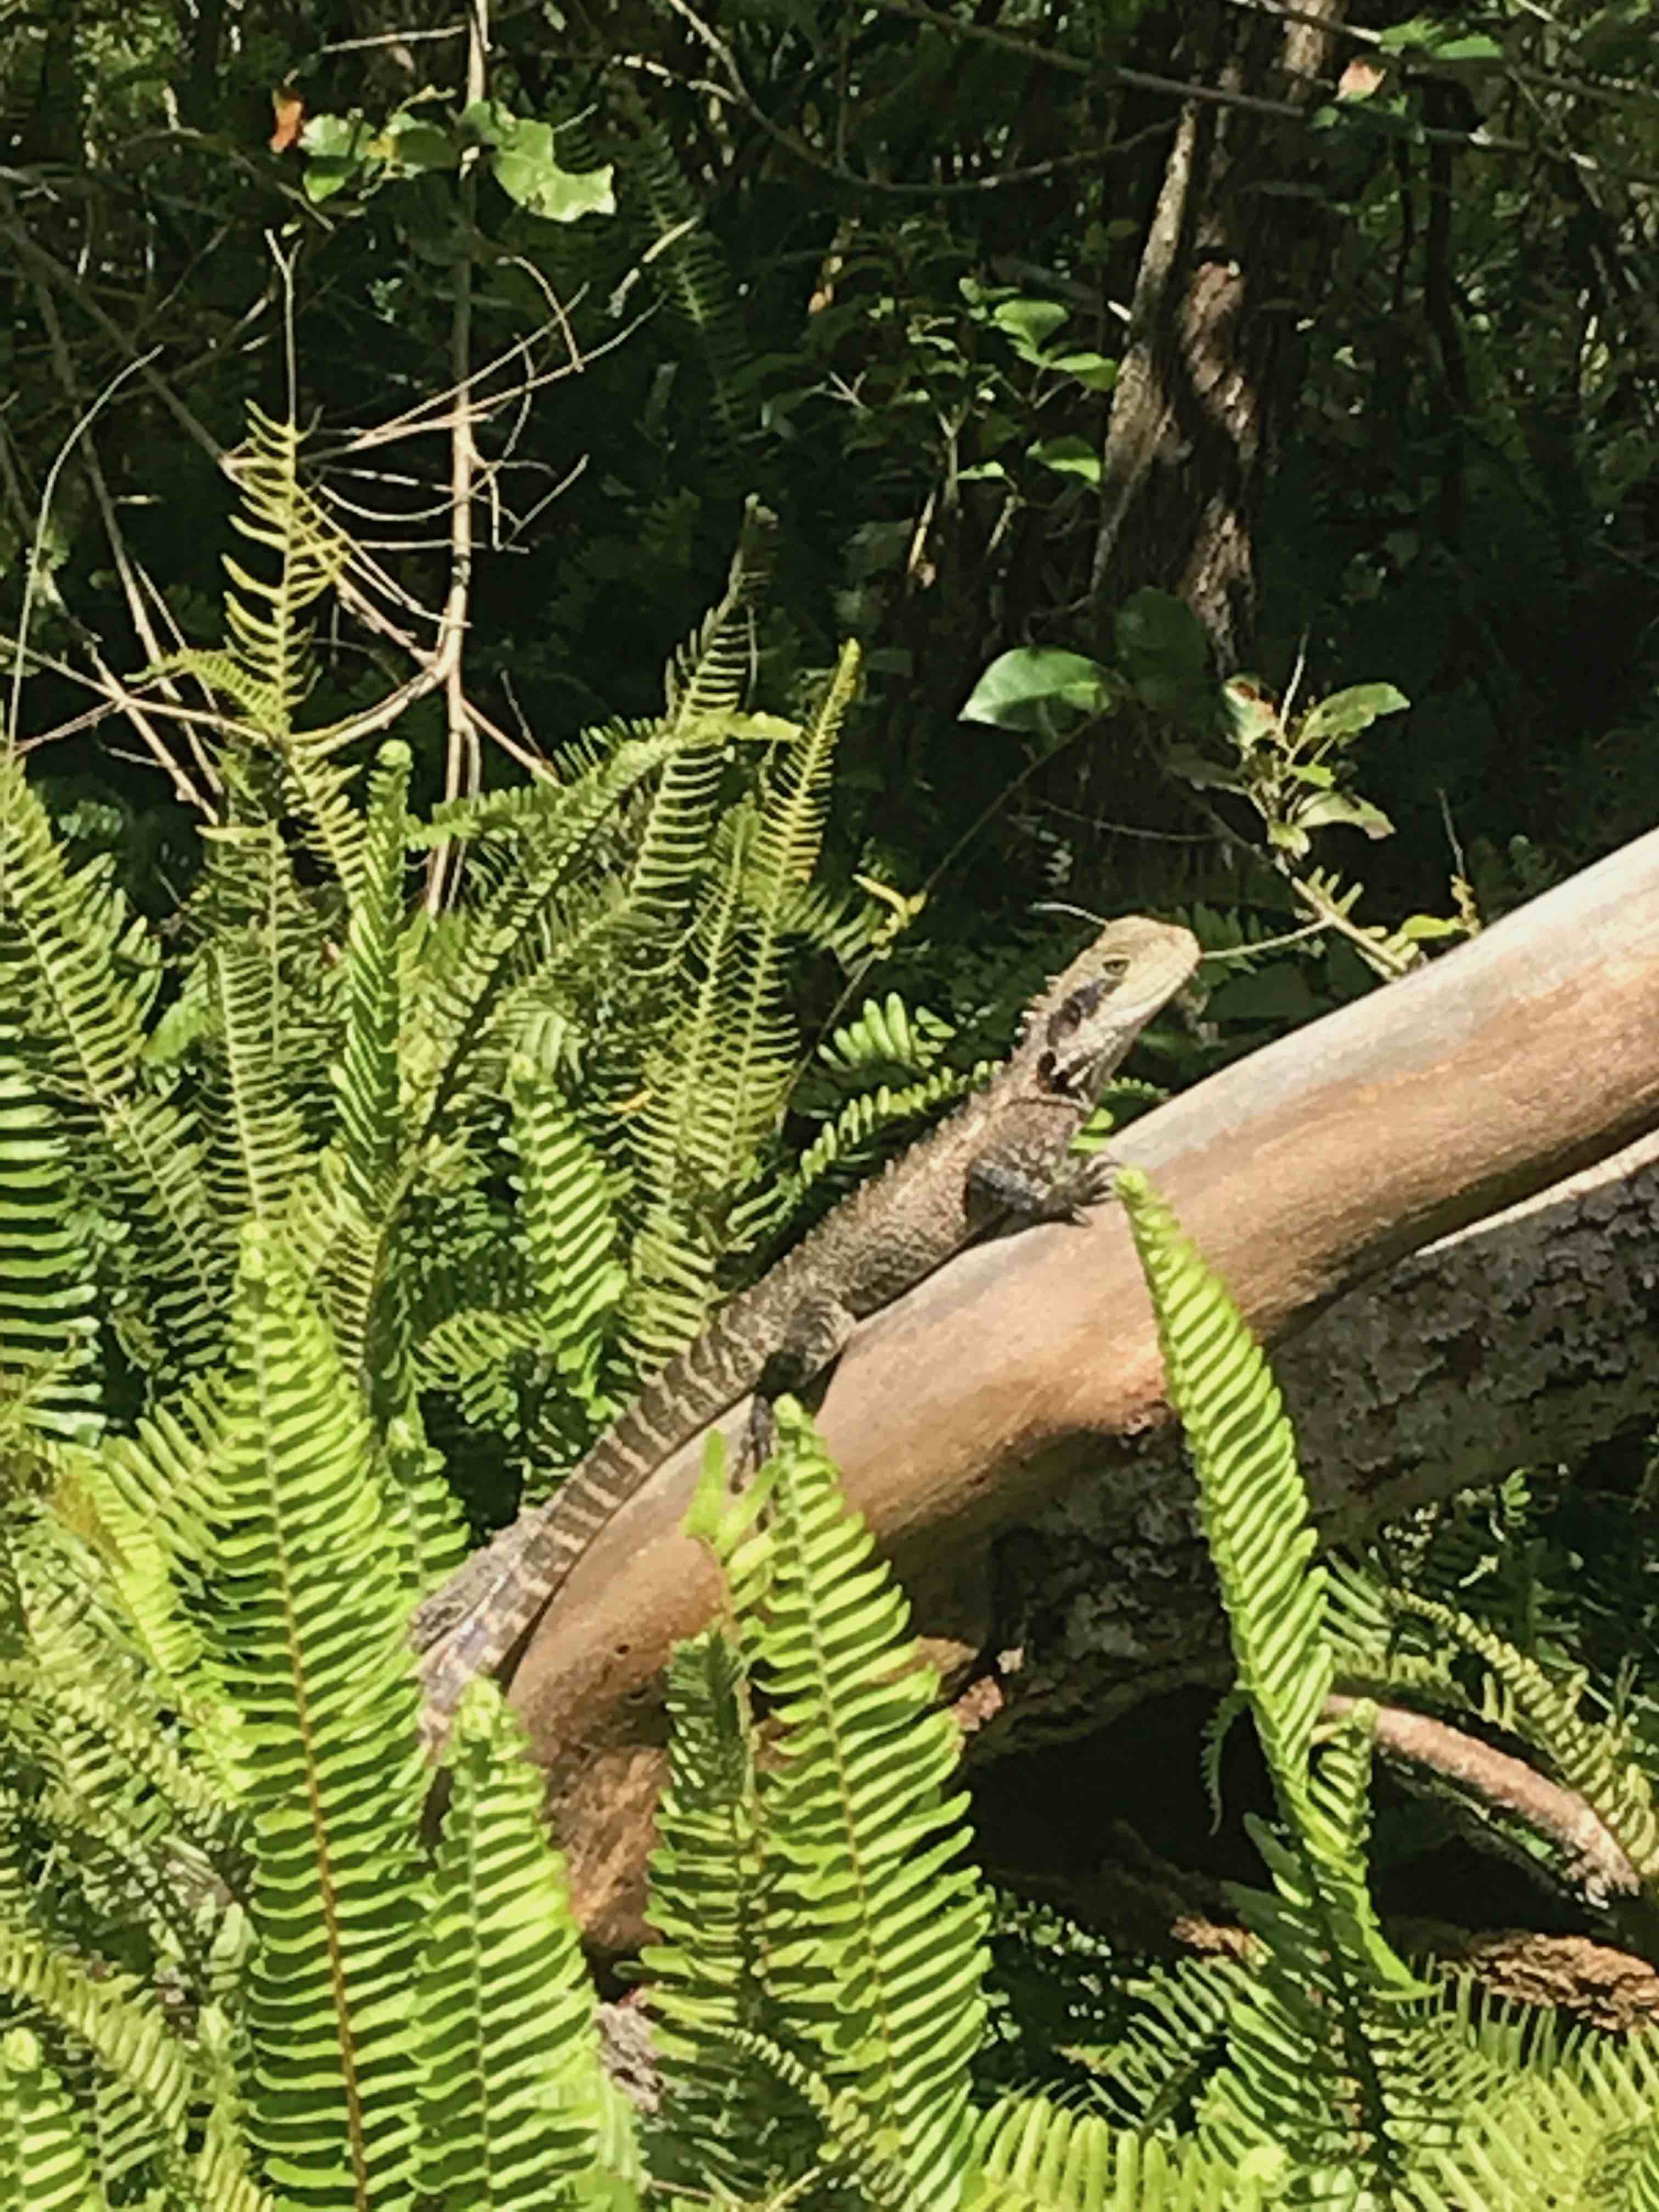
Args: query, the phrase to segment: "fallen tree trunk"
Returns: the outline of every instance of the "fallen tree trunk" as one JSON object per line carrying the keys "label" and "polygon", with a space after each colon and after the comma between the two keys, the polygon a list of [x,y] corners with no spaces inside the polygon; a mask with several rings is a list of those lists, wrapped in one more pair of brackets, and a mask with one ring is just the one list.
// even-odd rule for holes
{"label": "fallen tree trunk", "polygon": [[[1118,1150],[1147,1170],[1264,1340],[1285,1343],[1343,1296],[1429,1243],[1551,1187],[1659,1127],[1659,832],[1563,885],[1430,968],[1231,1066],[1134,1126]],[[1125,1698],[1200,1673],[1220,1651],[1176,1460],[1157,1432],[1168,1417],[1151,1313],[1121,1216],[1106,1206],[1084,1228],[1044,1227],[969,1252],[860,1329],[830,1381],[819,1416],[829,1446],[917,1601],[917,1625],[947,1659],[968,1660],[994,1637],[990,1566],[994,1540],[1061,1497],[1091,1501],[1096,1604],[1106,1617],[1143,1582],[1147,1606],[1119,1617],[1111,1637],[1126,1667]],[[672,1641],[703,1625],[716,1592],[712,1569],[678,1530],[701,1459],[702,1438],[679,1452],[597,1540],[532,1634],[510,1686],[549,1779],[549,1801],[589,1936],[604,1950],[637,1942],[644,1857],[661,1766],[660,1670]],[[1318,1470],[1316,1498],[1350,1530],[1398,1503],[1400,1489],[1370,1474],[1354,1484],[1340,1458]],[[1419,1440],[1414,1494],[1477,1479],[1459,1451],[1441,1457]],[[1017,1706],[1036,1717],[1055,1676],[1027,1659]],[[1174,1624],[1165,1670],[1143,1629],[1146,1620]]]}
{"label": "fallen tree trunk", "polygon": [[[1550,1189],[1423,1249],[1339,1301],[1274,1351],[1273,1366],[1297,1433],[1299,1459],[1324,1531],[1334,1541],[1353,1538],[1391,1516],[1468,1485],[1498,1480],[1518,1465],[1560,1465],[1650,1415],[1659,1399],[1659,1137],[1652,1133]],[[981,1686],[966,1717],[990,1732],[981,1751],[1103,1725],[1146,1695],[1200,1680],[1228,1680],[1225,1638],[1176,1433],[1165,1427],[1127,1459],[1121,1453],[1055,1498],[1003,1552],[991,1641],[1001,1654],[995,1691]]]}

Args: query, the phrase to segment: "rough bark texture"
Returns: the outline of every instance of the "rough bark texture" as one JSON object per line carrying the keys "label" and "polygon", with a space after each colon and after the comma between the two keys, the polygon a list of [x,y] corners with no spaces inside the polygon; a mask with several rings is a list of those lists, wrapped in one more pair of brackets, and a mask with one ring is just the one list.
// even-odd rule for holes
{"label": "rough bark texture", "polygon": [[[1659,1138],[1650,1135],[1589,1170],[1420,1252],[1335,1304],[1274,1354],[1274,1369],[1296,1428],[1301,1463],[1327,1532],[1337,1540],[1458,1486],[1498,1479],[1516,1465],[1564,1462],[1648,1414],[1659,1399]],[[1003,1655],[994,1688],[976,1685],[969,1717],[988,1736],[987,1749],[1099,1726],[1155,1689],[1227,1672],[1225,1643],[1176,1437],[1164,1431],[1133,1456],[1079,1483],[1000,1549],[994,1644]]]}
{"label": "rough bark texture", "polygon": [[[1281,117],[1194,100],[1182,112],[1143,253],[1103,459],[1102,509],[1092,577],[1096,609],[1103,621],[1135,586],[1154,583],[1183,597],[1209,632],[1224,670],[1235,666],[1249,638],[1255,605],[1254,521],[1273,431],[1296,394],[1283,360],[1297,314],[1310,313],[1322,289],[1322,261],[1328,218],[1304,136],[1299,144]],[[1231,93],[1308,105],[1325,93],[1332,37],[1320,24],[1224,12],[1214,35],[1219,50],[1193,68],[1194,79]],[[1322,0],[1302,13],[1340,23],[1344,8]]]}
{"label": "rough bark texture", "polygon": [[[1119,1149],[1147,1169],[1261,1336],[1276,1346],[1420,1248],[1575,1175],[1659,1127],[1659,834],[1589,871],[1425,971],[1230,1068],[1134,1127]],[[981,1690],[997,1713],[994,1735],[1081,1718],[1075,1680],[1090,1717],[1212,1668],[1219,1640],[1192,1529],[1188,1486],[1156,1431],[1166,1416],[1153,1328],[1123,1222],[1108,1207],[1083,1229],[1042,1229],[968,1254],[860,1330],[830,1384],[820,1415],[830,1447],[918,1601],[919,1626],[959,1660],[1024,1640],[1023,1662]],[[1622,1342],[1650,1329],[1656,1267],[1653,1205],[1626,1176],[1610,1196],[1546,1209],[1565,1238],[1542,1263],[1482,1262],[1437,1325],[1418,1312],[1422,1278],[1392,1310],[1380,1285],[1364,1321],[1335,1316],[1303,1412],[1322,1407],[1332,1368],[1371,1413],[1363,1431],[1352,1401],[1309,1458],[1321,1508],[1345,1529],[1473,1478],[1470,1391],[1483,1370],[1517,1438],[1547,1417],[1581,1439],[1605,1432],[1649,1387],[1645,1370],[1613,1389],[1619,1359],[1596,1325],[1615,1242],[1609,1224],[1634,1205]],[[702,1455],[699,1439],[665,1468],[597,1543],[533,1636],[511,1687],[550,1778],[550,1799],[588,1932],[603,1949],[635,1942],[663,1729],[657,1676],[672,1640],[701,1626],[715,1593],[712,1571],[677,1529]],[[1026,1527],[1062,1493],[1068,1500],[1067,1541],[1090,1541],[1087,1591],[1042,1590],[1042,1618],[1020,1620],[1022,1574],[992,1589],[997,1538]],[[1581,1357],[1548,1391],[1522,1323],[1534,1297],[1578,1268]],[[1429,1401],[1423,1370],[1439,1360],[1462,1387],[1440,1390],[1445,1425],[1407,1424],[1398,1472],[1386,1441],[1401,1395]],[[1576,1429],[1559,1409],[1576,1398],[1584,1418]]]}

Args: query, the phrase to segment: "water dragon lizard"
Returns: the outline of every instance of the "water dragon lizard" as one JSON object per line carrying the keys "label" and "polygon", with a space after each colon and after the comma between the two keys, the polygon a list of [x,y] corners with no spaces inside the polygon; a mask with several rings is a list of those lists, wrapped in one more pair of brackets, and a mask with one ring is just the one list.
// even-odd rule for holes
{"label": "water dragon lizard", "polygon": [[685,1442],[752,1393],[762,1402],[805,1387],[838,1357],[858,1322],[887,1305],[981,1237],[1034,1221],[1077,1219],[1085,1203],[1106,1194],[1110,1173],[1103,1156],[1073,1157],[1071,1146],[1140,1030],[1191,976],[1200,954],[1186,929],[1134,915],[1109,924],[1030,1006],[1011,1057],[936,1128],[843,1201],[759,1281],[729,1301],[689,1346],[665,1365],[577,1466],[552,1501],[510,1524],[416,1608],[411,1631],[424,1692],[423,1737],[430,1748],[441,1743],[468,1680],[501,1668],[604,1527]]}

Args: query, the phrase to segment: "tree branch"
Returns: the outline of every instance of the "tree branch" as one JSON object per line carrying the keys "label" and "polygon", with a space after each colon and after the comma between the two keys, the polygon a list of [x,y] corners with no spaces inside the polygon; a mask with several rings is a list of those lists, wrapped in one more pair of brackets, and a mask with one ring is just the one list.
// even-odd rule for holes
{"label": "tree branch", "polygon": [[[1408,1465],[1391,1481],[1368,1463],[1352,1409],[1370,1372],[1395,1372],[1370,1332],[1412,1319],[1422,1288],[1401,1265],[1423,1247],[1562,1182],[1659,1127],[1659,832],[1563,885],[1431,966],[1235,1065],[1134,1126],[1117,1149],[1149,1172],[1261,1336],[1278,1346],[1364,1282],[1377,1285],[1339,1368],[1317,1368],[1314,1402],[1346,1389],[1331,1458],[1316,1439],[1306,1459],[1318,1507],[1335,1532],[1352,1534],[1414,1496],[1443,1495],[1470,1480],[1471,1383],[1443,1395],[1446,1426],[1409,1440]],[[1216,1675],[1224,1647],[1168,1422],[1152,1319],[1123,1222],[1105,1207],[1085,1228],[1043,1227],[967,1253],[860,1330],[830,1382],[820,1413],[828,1444],[916,1599],[918,1626],[947,1661],[1008,1648],[1009,1604],[990,1605],[994,1544],[1063,1498],[1064,1540],[1085,1579],[1094,1632],[1079,1651],[1079,1596],[1042,1589],[1047,1648],[1032,1638],[998,1686],[1006,1705],[981,1741],[1012,1743],[1021,1725],[1091,1724],[1173,1683]],[[712,1570],[678,1529],[702,1457],[696,1439],[607,1528],[532,1634],[510,1689],[543,1764],[580,1907],[602,1945],[633,1941],[660,1753],[659,1671],[672,1641],[704,1624],[716,1593]],[[1531,1206],[1546,1277],[1565,1238],[1608,1237],[1609,1196],[1568,1194]],[[1650,1252],[1629,1260],[1634,1294],[1653,1304],[1659,1200],[1627,1176]],[[1473,1297],[1486,1316],[1501,1288],[1504,1328],[1516,1326],[1510,1278],[1491,1255],[1472,1259]],[[1621,1413],[1593,1362],[1577,1363],[1594,1426]],[[1607,1286],[1599,1279],[1579,1311],[1589,1331]],[[1378,1422],[1400,1424],[1398,1402],[1382,1402]],[[1406,1285],[1390,1309],[1389,1269]],[[1439,1348],[1455,1370],[1459,1338]]]}

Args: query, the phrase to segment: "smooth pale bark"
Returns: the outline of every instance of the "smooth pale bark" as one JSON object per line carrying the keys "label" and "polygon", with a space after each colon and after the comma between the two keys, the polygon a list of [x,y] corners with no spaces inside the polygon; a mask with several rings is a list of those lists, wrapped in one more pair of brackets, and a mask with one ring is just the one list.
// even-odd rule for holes
{"label": "smooth pale bark", "polygon": [[[1135,1125],[1117,1147],[1123,1160],[1146,1169],[1266,1342],[1283,1343],[1344,1295],[1431,1242],[1539,1193],[1659,1127],[1659,832],[1551,892],[1429,968],[1237,1063]],[[1150,1498],[1143,1475],[1170,1459],[1153,1433],[1168,1419],[1152,1316],[1121,1214],[1107,1206],[1083,1228],[1042,1227],[966,1254],[861,1328],[830,1381],[819,1416],[830,1449],[917,1600],[918,1625],[946,1658],[976,1649],[990,1630],[989,1544],[1086,1484],[1098,1535],[1114,1522],[1153,1579],[1162,1544],[1191,1549],[1185,1487],[1170,1476]],[[658,1677],[672,1643],[704,1624],[716,1591],[712,1568],[678,1530],[701,1460],[701,1438],[669,1463],[596,1542],[531,1638],[510,1687],[550,1780],[549,1801],[589,1935],[602,1949],[635,1942],[664,1734]],[[1214,1663],[1214,1638],[1193,1638],[1185,1600],[1188,1675]],[[1180,1678],[1178,1653],[1142,1675],[1142,1692]],[[1473,1479],[1449,1463],[1440,1487]]]}

